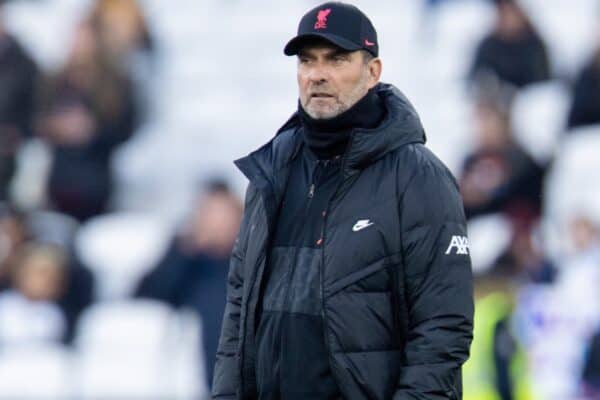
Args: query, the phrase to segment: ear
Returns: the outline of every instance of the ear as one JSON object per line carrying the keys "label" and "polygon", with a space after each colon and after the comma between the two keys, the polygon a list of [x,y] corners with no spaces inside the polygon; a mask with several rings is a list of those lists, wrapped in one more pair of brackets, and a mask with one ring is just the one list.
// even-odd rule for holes
{"label": "ear", "polygon": [[373,88],[380,80],[381,75],[382,71],[382,62],[380,58],[375,58],[370,60],[367,66],[368,70],[369,79],[368,86],[369,89]]}

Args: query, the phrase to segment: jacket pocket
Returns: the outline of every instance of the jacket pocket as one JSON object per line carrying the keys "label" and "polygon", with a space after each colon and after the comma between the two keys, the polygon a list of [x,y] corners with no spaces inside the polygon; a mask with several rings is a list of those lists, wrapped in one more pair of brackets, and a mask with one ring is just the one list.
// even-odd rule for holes
{"label": "jacket pocket", "polygon": [[344,277],[339,279],[333,284],[326,288],[325,292],[325,296],[327,297],[331,296],[348,287],[362,280],[367,278],[372,275],[377,273],[382,270],[386,268],[387,264],[388,257],[382,257],[367,266]]}

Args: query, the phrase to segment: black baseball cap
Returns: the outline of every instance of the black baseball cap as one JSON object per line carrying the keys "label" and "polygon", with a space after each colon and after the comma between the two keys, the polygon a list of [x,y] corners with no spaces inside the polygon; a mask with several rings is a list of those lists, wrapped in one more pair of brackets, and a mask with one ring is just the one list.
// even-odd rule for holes
{"label": "black baseball cap", "polygon": [[355,6],[339,2],[327,2],[312,9],[305,14],[300,21],[298,28],[297,36],[290,40],[284,48],[284,54],[289,56],[296,55],[308,40],[318,38],[323,39],[345,50],[352,51],[363,49],[369,52],[374,56],[378,57],[378,43],[376,30],[367,16]]}

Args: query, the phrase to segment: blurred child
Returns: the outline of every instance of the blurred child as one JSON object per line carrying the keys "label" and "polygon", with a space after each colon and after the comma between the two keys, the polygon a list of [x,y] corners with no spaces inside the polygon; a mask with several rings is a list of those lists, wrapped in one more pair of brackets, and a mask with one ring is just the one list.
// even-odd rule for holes
{"label": "blurred child", "polygon": [[54,341],[58,342],[62,339],[65,329],[65,318],[60,309],[54,302],[61,296],[64,290],[66,267],[66,259],[64,253],[56,247],[36,244],[31,244],[22,249],[16,258],[12,276],[12,288],[0,294],[0,345],[8,346],[17,345],[29,345],[42,342]]}

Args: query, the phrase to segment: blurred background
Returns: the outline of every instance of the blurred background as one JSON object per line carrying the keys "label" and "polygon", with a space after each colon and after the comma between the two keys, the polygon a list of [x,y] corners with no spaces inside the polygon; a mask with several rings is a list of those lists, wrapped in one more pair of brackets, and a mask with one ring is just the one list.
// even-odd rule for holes
{"label": "blurred background", "polygon": [[[246,182],[231,162],[267,141],[296,108],[295,59],[283,56],[282,47],[295,33],[300,16],[321,1],[227,0],[6,0],[0,2],[0,399],[207,399],[224,305],[228,258],[238,228]],[[464,370],[464,399],[471,400],[600,399],[600,0],[356,0],[378,29],[385,81],[397,85],[414,103],[426,128],[429,146],[451,169],[460,184],[468,220],[476,288],[476,320],[472,356]]]}

